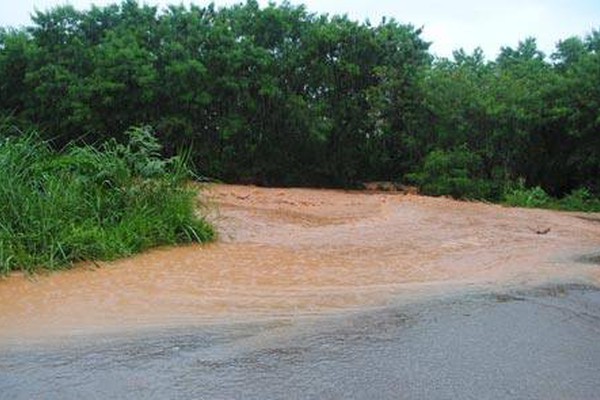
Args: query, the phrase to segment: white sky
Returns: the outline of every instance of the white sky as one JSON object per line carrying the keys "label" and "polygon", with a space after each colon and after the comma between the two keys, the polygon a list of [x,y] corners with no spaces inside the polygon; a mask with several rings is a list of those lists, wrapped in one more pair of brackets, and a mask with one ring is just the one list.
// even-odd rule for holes
{"label": "white sky", "polygon": [[[530,36],[538,38],[538,47],[548,55],[552,52],[557,41],[573,35],[584,36],[593,29],[600,29],[600,0],[503,0],[497,1],[469,0],[438,1],[434,0],[345,0],[290,0],[292,4],[305,4],[310,12],[336,14],[346,14],[353,19],[362,20],[368,19],[377,24],[383,16],[392,17],[403,23],[410,23],[417,27],[424,27],[423,38],[434,43],[430,49],[439,56],[450,56],[452,51],[461,47],[469,51],[480,45],[488,58],[495,58],[501,46],[516,46],[518,41]],[[0,26],[21,26],[30,24],[29,16],[34,9],[45,10],[56,5],[70,4],[79,9],[88,9],[92,3],[100,6],[117,2],[119,0],[0,0]],[[163,6],[167,4],[181,4],[182,0],[139,0],[140,3]],[[185,0],[183,4],[207,5],[210,1],[194,0]],[[240,2],[235,0],[214,0],[218,6]],[[269,0],[258,0],[264,6]]]}

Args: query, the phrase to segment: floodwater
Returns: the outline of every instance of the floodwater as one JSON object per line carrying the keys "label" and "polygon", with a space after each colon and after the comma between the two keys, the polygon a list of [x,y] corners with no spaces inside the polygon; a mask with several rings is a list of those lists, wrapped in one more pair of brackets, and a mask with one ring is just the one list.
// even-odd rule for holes
{"label": "floodwater", "polygon": [[220,230],[217,243],[158,250],[117,262],[80,266],[72,270],[31,277],[16,275],[0,280],[0,398],[366,398],[599,398],[600,386],[600,297],[595,287],[600,286],[600,265],[597,258],[600,241],[599,216],[505,208],[501,206],[399,194],[300,189],[278,189],[217,185],[205,191],[210,200],[204,207]]}
{"label": "floodwater", "polygon": [[0,398],[13,400],[48,399],[273,399],[583,399],[596,400],[600,391],[600,293],[597,289],[574,286],[555,286],[547,289],[524,292],[453,297],[406,306],[387,307],[367,312],[275,321],[192,327],[132,336],[97,336],[0,352]]}

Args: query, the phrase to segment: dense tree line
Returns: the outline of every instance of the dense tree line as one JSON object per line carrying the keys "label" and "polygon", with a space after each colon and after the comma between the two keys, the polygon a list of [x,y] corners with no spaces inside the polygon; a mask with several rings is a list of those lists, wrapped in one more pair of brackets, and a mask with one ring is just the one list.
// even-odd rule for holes
{"label": "dense tree line", "polygon": [[600,31],[594,31],[586,38],[569,37],[558,44],[555,53],[548,58],[538,50],[534,39],[526,39],[516,48],[504,47],[496,60],[488,61],[479,49],[470,55],[459,49],[451,60],[432,58],[419,29],[390,20],[375,25],[355,22],[343,16],[318,15],[288,3],[261,8],[255,0],[227,8],[172,6],[163,11],[128,0],[120,4],[81,12],[69,6],[34,13],[32,26],[17,30],[5,28],[0,31],[0,113],[18,126],[34,125],[59,148],[74,140],[95,144],[111,136],[120,140],[131,125],[152,125],[167,154],[189,150],[199,174],[229,181],[282,185],[319,185],[346,186],[369,180],[399,180],[415,182],[431,193],[496,199],[511,185],[539,186],[559,196],[581,187],[600,193]]}
{"label": "dense tree line", "polygon": [[502,186],[520,180],[528,186],[540,186],[554,195],[562,195],[582,186],[598,193],[600,189],[600,32],[595,31],[584,40],[574,37],[559,42],[555,52],[549,59],[537,49],[535,40],[530,38],[520,43],[516,49],[504,47],[495,61],[486,62],[480,49],[471,54],[460,51],[455,52],[453,60],[437,60],[427,72],[422,84],[431,122],[423,124],[423,129],[431,129],[431,149],[438,151],[427,155],[426,162],[443,165],[446,160],[456,159],[452,164],[470,177],[484,180],[489,186],[474,185],[488,197],[495,197]]}

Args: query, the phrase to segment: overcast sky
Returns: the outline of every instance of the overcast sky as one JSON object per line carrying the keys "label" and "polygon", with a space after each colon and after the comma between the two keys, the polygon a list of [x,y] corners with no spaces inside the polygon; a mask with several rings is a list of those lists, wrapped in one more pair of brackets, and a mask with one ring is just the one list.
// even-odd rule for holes
{"label": "overcast sky", "polygon": [[[383,16],[392,17],[403,23],[410,23],[418,27],[424,27],[423,38],[434,43],[430,49],[439,56],[450,56],[453,50],[461,47],[468,51],[480,46],[489,58],[495,58],[501,46],[516,46],[518,41],[530,36],[537,37],[539,48],[548,54],[552,52],[557,41],[573,35],[583,36],[593,29],[600,29],[600,0],[503,0],[499,1],[469,0],[438,1],[429,0],[291,0],[293,4],[305,4],[309,11],[333,14],[347,14],[351,18],[363,21],[367,19],[375,23],[379,22]],[[45,10],[56,5],[70,4],[79,9],[88,9],[91,4],[104,5],[119,2],[114,0],[0,0],[0,26],[22,26],[30,23],[29,16],[34,9]],[[166,4],[181,4],[181,0],[146,0],[139,3],[164,6]],[[216,5],[226,5],[239,2],[235,0],[215,0]],[[182,4],[192,3],[204,6],[208,1],[197,0],[187,1]],[[269,0],[258,0],[263,6]]]}

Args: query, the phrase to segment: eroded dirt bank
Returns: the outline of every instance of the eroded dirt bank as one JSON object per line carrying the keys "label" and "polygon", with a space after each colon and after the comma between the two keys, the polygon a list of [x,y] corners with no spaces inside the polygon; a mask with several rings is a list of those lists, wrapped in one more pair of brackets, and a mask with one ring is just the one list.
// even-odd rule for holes
{"label": "eroded dirt bank", "polygon": [[[600,223],[595,217],[539,210],[510,209],[494,205],[460,202],[445,199],[389,194],[300,189],[278,189],[217,185],[206,191],[217,208],[211,208],[220,232],[219,242],[210,245],[157,250],[125,260],[102,264],[102,269],[89,266],[31,279],[15,276],[0,280],[0,343],[32,338],[90,333],[135,331],[142,328],[173,327],[228,320],[279,317],[299,317],[342,310],[354,310],[464,289],[472,290],[508,287],[534,286],[551,282],[570,282],[600,285],[600,267],[592,261],[594,252],[600,249]],[[551,228],[547,235],[535,233]]]}

